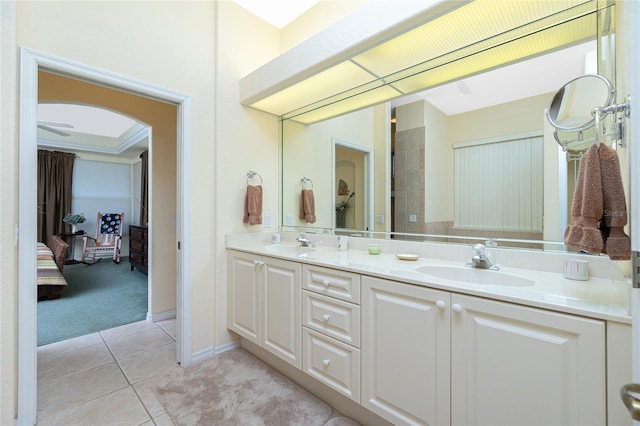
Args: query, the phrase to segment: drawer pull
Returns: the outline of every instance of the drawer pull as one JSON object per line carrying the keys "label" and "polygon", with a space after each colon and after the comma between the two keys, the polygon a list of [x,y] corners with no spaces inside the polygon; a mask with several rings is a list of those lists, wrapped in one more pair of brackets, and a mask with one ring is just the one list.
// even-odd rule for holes
{"label": "drawer pull", "polygon": [[442,309],[444,309],[446,307],[446,303],[443,301],[440,300],[436,302],[436,304],[437,308]]}
{"label": "drawer pull", "polygon": [[328,279],[324,279],[322,282],[323,285],[327,287],[329,286],[330,282]]}
{"label": "drawer pull", "polygon": [[330,360],[328,359],[323,359],[323,362],[324,366],[329,366],[330,362]]}
{"label": "drawer pull", "polygon": [[329,321],[330,317],[330,315],[325,313],[322,317],[324,321]]}

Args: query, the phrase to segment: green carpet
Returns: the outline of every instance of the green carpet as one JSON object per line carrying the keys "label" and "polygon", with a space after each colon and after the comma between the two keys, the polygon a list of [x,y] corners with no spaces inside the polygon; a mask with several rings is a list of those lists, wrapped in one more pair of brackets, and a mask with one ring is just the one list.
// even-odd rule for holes
{"label": "green carpet", "polygon": [[82,264],[65,265],[63,274],[68,284],[60,299],[39,301],[37,305],[38,309],[38,346],[44,345],[146,319],[148,304],[147,276],[137,270],[131,271],[128,259],[124,258],[118,265],[108,259],[104,259],[100,262],[90,266]]}

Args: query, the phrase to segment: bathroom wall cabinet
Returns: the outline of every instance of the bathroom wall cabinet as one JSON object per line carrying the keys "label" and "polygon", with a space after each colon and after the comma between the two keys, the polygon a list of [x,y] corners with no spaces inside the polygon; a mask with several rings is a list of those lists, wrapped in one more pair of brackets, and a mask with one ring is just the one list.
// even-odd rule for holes
{"label": "bathroom wall cabinet", "polygon": [[605,370],[605,323],[601,321],[436,290],[370,277],[362,277],[362,358],[363,374],[362,405],[395,424],[443,424],[460,425],[521,424],[606,424]]}
{"label": "bathroom wall cabinet", "polygon": [[229,251],[228,258],[229,285],[228,292],[228,328],[298,368],[301,368],[301,263],[234,251]]}

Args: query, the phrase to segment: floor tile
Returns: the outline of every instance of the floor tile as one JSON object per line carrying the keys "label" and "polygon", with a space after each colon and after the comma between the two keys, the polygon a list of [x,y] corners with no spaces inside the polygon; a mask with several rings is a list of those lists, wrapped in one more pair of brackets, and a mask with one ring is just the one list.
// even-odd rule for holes
{"label": "floor tile", "polygon": [[102,365],[113,361],[113,357],[104,342],[100,339],[99,343],[76,350],[65,351],[57,353],[53,352],[49,352],[45,354],[38,353],[37,363],[38,369],[38,383],[43,384],[55,379],[84,370]]}
{"label": "floor tile", "polygon": [[157,326],[153,328],[118,338],[107,340],[106,341],[116,360],[132,356],[139,352],[166,345],[170,343],[176,343],[173,339]]}
{"label": "floor tile", "polygon": [[136,393],[152,417],[156,417],[166,412],[164,408],[156,397],[153,391],[154,386],[166,384],[163,380],[169,380],[165,379],[165,375],[162,374],[136,383],[133,387]]}
{"label": "floor tile", "polygon": [[113,340],[122,338],[130,335],[135,334],[148,330],[157,329],[157,325],[149,321],[144,320],[124,325],[106,330],[101,331],[100,334],[104,339],[108,343]]}
{"label": "floor tile", "polygon": [[175,342],[159,347],[153,348],[142,352],[138,352],[131,356],[126,358],[118,359],[119,364],[127,378],[130,384],[134,384],[160,374],[172,372],[180,368],[176,360],[176,343]]}
{"label": "floor tile", "polygon": [[104,365],[64,376],[38,385],[38,417],[46,418],[50,415],[72,408],[83,403],[128,386],[128,383],[115,361]]}
{"label": "floor tile", "polygon": [[165,413],[157,417],[153,418],[153,420],[156,426],[174,426],[174,424],[168,414]]}
{"label": "floor tile", "polygon": [[171,336],[175,340],[177,340],[176,334],[176,330],[177,326],[176,319],[169,319],[171,320],[166,320],[155,323]]}
{"label": "floor tile", "polygon": [[63,414],[59,414],[50,418],[39,421],[39,425],[83,426],[90,425],[140,425],[151,420],[151,419],[138,399],[131,387],[127,387],[79,405],[68,411]]}
{"label": "floor tile", "polygon": [[71,351],[76,351],[88,346],[90,346],[104,342],[99,333],[93,333],[82,336],[41,346],[37,348],[38,357],[45,357],[51,355],[56,356]]}

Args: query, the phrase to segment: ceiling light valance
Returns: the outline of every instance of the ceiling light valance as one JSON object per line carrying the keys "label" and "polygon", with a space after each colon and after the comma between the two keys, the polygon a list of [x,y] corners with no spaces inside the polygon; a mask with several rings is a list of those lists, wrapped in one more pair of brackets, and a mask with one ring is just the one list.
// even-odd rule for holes
{"label": "ceiling light valance", "polygon": [[[378,31],[376,36],[360,42],[360,52],[354,45],[347,49],[352,51],[347,58],[334,53],[332,65],[314,67],[309,62],[306,71],[295,72],[296,64],[306,61],[295,61],[295,55],[301,55],[324,37],[335,34],[336,28],[330,27],[327,34],[321,33],[242,79],[240,83],[242,104],[304,123],[316,122],[468,76],[594,38],[597,30],[596,12],[598,0],[564,1],[545,1],[525,0],[514,2],[487,0],[476,0],[468,2],[434,2],[431,7],[413,15],[422,17],[422,25],[413,25],[405,19],[404,32],[397,32],[402,23],[396,22],[390,26],[395,35],[379,41],[386,31]],[[339,27],[350,21],[357,21],[363,15],[355,14],[335,25]],[[271,76],[275,67],[285,67],[280,80]],[[269,84],[259,88],[256,83],[261,81]]]}

